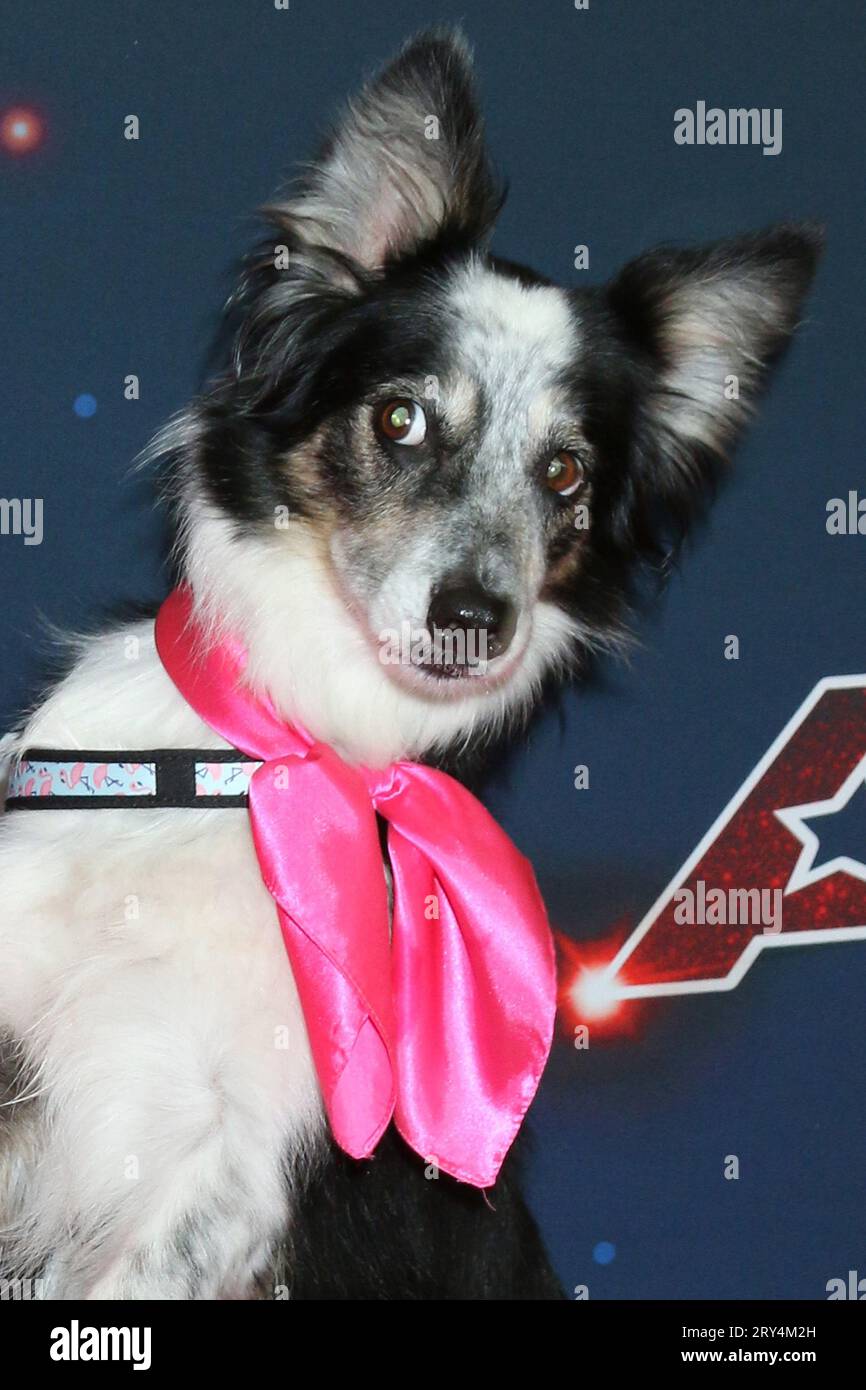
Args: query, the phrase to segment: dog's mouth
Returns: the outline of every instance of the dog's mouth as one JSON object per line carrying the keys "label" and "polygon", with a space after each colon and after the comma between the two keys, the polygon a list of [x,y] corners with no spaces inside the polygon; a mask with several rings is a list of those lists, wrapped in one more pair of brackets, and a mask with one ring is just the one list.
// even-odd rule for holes
{"label": "dog's mouth", "polygon": [[482,673],[479,668],[468,663],[446,663],[438,664],[434,661],[417,663],[417,668],[427,676],[437,680],[445,681],[449,680],[453,681],[467,679],[478,676]]}
{"label": "dog's mouth", "polygon": [[379,662],[393,679],[419,693],[444,699],[487,694],[507,682],[520,664],[529,641],[531,625],[528,619],[518,621],[513,639],[505,651],[499,651],[483,629],[414,627],[407,619],[396,629],[385,629],[378,634],[377,649]]}

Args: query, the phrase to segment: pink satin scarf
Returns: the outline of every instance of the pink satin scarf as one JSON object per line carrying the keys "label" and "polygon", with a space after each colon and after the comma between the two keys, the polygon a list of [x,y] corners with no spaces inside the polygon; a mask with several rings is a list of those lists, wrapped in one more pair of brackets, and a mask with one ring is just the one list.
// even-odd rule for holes
{"label": "pink satin scarf", "polygon": [[[156,619],[156,644],[163,666],[183,696],[210,727],[252,759],[263,761],[249,783],[249,816],[263,880],[274,898],[332,1131],[338,1144],[354,1158],[370,1156],[392,1116],[402,1136],[424,1159],[461,1180],[485,1188],[493,1183],[536,1090],[550,1048],[556,995],[553,942],[532,868],[480,803],[453,778],[423,765],[401,760],[379,771],[347,764],[329,747],[281,720],[270,701],[243,684],[245,652],[235,640],[207,646],[187,588],[171,593]],[[391,931],[376,811],[387,821],[394,899]]]}

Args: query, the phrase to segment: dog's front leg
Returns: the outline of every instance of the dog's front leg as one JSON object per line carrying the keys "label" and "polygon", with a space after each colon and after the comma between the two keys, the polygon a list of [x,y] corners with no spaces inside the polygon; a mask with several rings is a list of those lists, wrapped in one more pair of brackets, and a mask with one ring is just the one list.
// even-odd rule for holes
{"label": "dog's front leg", "polygon": [[304,1022],[270,895],[264,886],[243,812],[214,810],[195,816],[114,811],[72,819],[52,813],[3,817],[0,851],[0,1031],[9,1040],[16,1099],[8,1114],[25,1116],[17,1099],[29,1095],[36,1150],[22,1155],[18,1124],[9,1125],[11,1189],[0,1197],[0,1227],[8,1223],[6,1268],[50,1299],[201,1299],[250,1296],[289,1220],[287,1169],[324,1123]]}
{"label": "dog's front leg", "polygon": [[174,1034],[158,1049],[132,1026],[114,1036],[111,1047],[75,1057],[73,1074],[55,1056],[43,1056],[40,1069],[45,1080],[39,1150],[28,1177],[25,1200],[17,1216],[13,1247],[15,1275],[34,1278],[46,1299],[205,1299],[250,1297],[289,1218],[283,1158],[289,1140],[263,1096],[238,1069],[216,1063],[214,1073],[203,1072],[189,1040]]}
{"label": "dog's front leg", "polygon": [[268,976],[266,948],[219,971],[215,955],[205,955],[207,970],[197,980],[185,948],[131,961],[121,953],[79,962],[52,984],[48,1004],[27,1028],[20,1028],[17,1047],[27,1059],[21,1074],[35,1093],[35,1153],[16,1163],[18,1200],[11,1225],[7,1265],[11,1276],[30,1279],[46,1299],[203,1299],[252,1297],[290,1217],[286,1168],[322,1122],[300,1017],[286,1003],[287,981],[276,942]]}
{"label": "dog's front leg", "polygon": [[[282,1159],[283,1137],[275,1131],[271,1118],[240,1102],[190,1074],[179,1087],[179,1071],[167,1058],[165,1067],[143,1064],[137,1078],[125,1066],[112,1077],[103,1059],[85,1075],[79,1061],[74,1091],[64,1092],[57,1076],[43,1097],[39,1141],[28,1155],[23,1197],[12,1214],[7,1274],[31,1280],[46,1299],[201,1299],[249,1296],[289,1218]],[[184,1092],[185,1113],[170,1088]],[[135,1039],[117,1039],[121,1052]]]}

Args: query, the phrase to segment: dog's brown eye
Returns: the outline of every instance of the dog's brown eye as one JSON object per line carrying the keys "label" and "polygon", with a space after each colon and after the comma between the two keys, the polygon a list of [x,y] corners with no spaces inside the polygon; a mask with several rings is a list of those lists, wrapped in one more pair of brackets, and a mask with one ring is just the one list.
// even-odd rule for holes
{"label": "dog's brown eye", "polygon": [[566,451],[560,451],[549,463],[546,473],[546,485],[561,496],[567,496],[575,492],[580,486],[584,477],[584,469],[582,464],[573,453]]}
{"label": "dog's brown eye", "polygon": [[425,414],[418,402],[408,399],[399,398],[389,401],[378,413],[377,420],[378,428],[385,437],[398,444],[413,446],[422,443],[426,435],[427,424]]}

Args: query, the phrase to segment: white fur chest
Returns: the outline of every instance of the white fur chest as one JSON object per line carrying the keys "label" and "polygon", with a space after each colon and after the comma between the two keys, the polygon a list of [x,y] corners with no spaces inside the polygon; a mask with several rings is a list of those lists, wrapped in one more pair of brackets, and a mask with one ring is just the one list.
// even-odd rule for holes
{"label": "white fur chest", "polygon": [[[255,1273],[289,1216],[284,1167],[306,1149],[324,1124],[306,1032],[273,901],[262,883],[245,809],[19,812],[0,819],[0,1029],[24,1048],[39,1112],[39,1170],[13,1217],[19,1224],[22,1260],[49,1260],[49,1279],[64,1296],[106,1296],[190,1277],[165,1274],[165,1249],[179,1229],[196,1231],[206,1297],[225,1292],[226,1271],[241,1281]],[[225,746],[180,698],[157,659],[149,624],[101,637],[27,725],[20,746],[139,748]],[[92,1222],[94,1235],[65,1253],[58,1232],[75,1220]],[[237,1211],[237,1228],[209,1220],[206,1209],[229,1203]],[[159,1250],[160,1270],[142,1276],[143,1249]],[[9,1193],[17,1182],[13,1144],[5,1169]],[[0,1211],[4,1201],[4,1159],[0,1151]]]}

